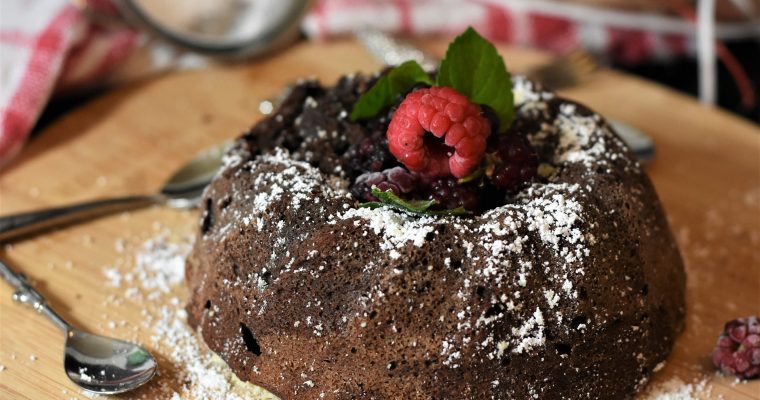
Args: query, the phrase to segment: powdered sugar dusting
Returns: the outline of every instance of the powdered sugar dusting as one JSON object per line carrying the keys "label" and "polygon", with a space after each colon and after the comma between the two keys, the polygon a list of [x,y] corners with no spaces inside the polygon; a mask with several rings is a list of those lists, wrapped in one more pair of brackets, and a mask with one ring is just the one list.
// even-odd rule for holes
{"label": "powdered sugar dusting", "polygon": [[[127,286],[125,293],[126,297],[141,298],[146,295],[149,300],[154,300],[169,292],[184,280],[185,255],[190,251],[190,243],[173,243],[168,241],[166,235],[161,235],[144,243],[134,259],[133,269],[122,273],[117,266],[104,267],[103,272],[111,286],[118,287]],[[138,284],[143,291],[138,290]]]}
{"label": "powdered sugar dusting", "polygon": [[[269,214],[270,207],[284,198],[289,200],[288,207],[299,208],[303,202],[320,202],[318,193],[322,193],[327,197],[337,197],[346,195],[341,186],[345,184],[339,180],[331,181],[323,176],[318,170],[306,162],[294,160],[288,151],[277,147],[272,153],[266,154],[246,163],[244,168],[252,169],[262,165],[274,166],[275,170],[259,173],[250,188],[240,188],[234,187],[230,190],[240,201],[250,204],[250,210],[243,212],[234,208],[235,215],[228,219],[230,223],[218,230],[214,240],[225,241],[227,234],[243,226],[253,225],[261,232],[267,222],[277,223],[282,221],[270,221]],[[224,208],[221,212],[226,213],[232,208]],[[241,169],[236,172],[241,174]]]}
{"label": "powdered sugar dusting", "polygon": [[712,387],[708,384],[706,379],[698,380],[688,384],[676,376],[667,381],[662,383],[654,383],[647,387],[646,391],[639,396],[637,400],[697,400],[711,397]]}
{"label": "powdered sugar dusting", "polygon": [[577,115],[576,110],[576,105],[567,103],[560,106],[560,112],[555,121],[554,124],[560,133],[559,140],[559,151],[555,154],[554,162],[558,164],[570,162],[576,163],[580,162],[590,165],[598,160],[606,151],[605,141],[604,136],[598,134],[600,118],[595,114],[591,116],[585,117]]}
{"label": "powdered sugar dusting", "polygon": [[[143,327],[150,332],[150,350],[160,356],[160,371],[150,395],[144,394],[139,397],[144,399],[233,400],[255,399],[260,400],[277,400],[275,396],[256,386],[239,381],[223,361],[206,347],[200,335],[192,330],[186,322],[187,314],[181,302],[175,295],[184,282],[184,263],[191,244],[189,240],[173,241],[165,234],[142,243],[128,267],[107,267],[102,270],[111,283],[124,288],[126,296],[138,299],[143,309]],[[171,363],[172,368],[166,369],[166,360]]]}
{"label": "powdered sugar dusting", "polygon": [[405,213],[397,212],[388,208],[378,208],[374,209],[366,208],[351,208],[344,213],[339,215],[339,219],[347,219],[358,218],[355,224],[360,225],[362,220],[367,221],[370,227],[376,235],[381,235],[384,240],[381,244],[382,249],[390,251],[401,247],[409,242],[418,247],[423,246],[427,235],[434,231],[433,223],[435,219],[430,217],[422,218],[415,217]]}

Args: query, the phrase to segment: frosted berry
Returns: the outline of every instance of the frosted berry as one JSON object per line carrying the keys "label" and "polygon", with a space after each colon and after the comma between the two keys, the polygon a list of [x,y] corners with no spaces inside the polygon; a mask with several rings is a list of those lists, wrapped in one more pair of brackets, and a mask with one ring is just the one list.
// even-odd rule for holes
{"label": "frosted berry", "polygon": [[379,200],[372,194],[372,187],[376,185],[379,190],[384,191],[391,190],[395,194],[401,197],[405,197],[404,195],[411,193],[417,188],[418,178],[401,167],[395,167],[381,172],[370,172],[360,175],[352,186],[351,191],[354,197],[362,201],[375,201]]}
{"label": "frosted berry", "polygon": [[415,90],[405,97],[394,114],[387,131],[388,142],[391,153],[410,170],[429,178],[453,176],[459,178],[465,177],[479,166],[485,152],[487,139],[491,132],[490,122],[482,115],[481,107],[471,102],[463,95],[448,87],[432,87]]}
{"label": "frosted berry", "polygon": [[500,138],[496,146],[496,151],[493,158],[493,168],[489,173],[491,181],[494,186],[509,193],[515,193],[536,177],[539,162],[537,154],[527,139],[522,135],[515,133],[510,133]]}
{"label": "frosted berry", "polygon": [[760,374],[760,322],[756,316],[737,319],[726,323],[713,352],[713,363],[725,374],[732,374],[744,379],[757,378]]}
{"label": "frosted berry", "polygon": [[429,182],[428,186],[429,198],[436,200],[438,203],[436,209],[453,209],[461,207],[469,211],[477,211],[480,207],[480,200],[479,191],[477,187],[473,185],[462,185],[454,178],[440,178]]}

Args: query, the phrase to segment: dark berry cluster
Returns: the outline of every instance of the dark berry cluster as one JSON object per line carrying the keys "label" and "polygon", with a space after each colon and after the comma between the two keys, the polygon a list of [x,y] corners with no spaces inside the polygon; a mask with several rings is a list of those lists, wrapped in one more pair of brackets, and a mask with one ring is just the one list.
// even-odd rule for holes
{"label": "dark berry cluster", "polygon": [[512,195],[521,189],[529,182],[536,178],[539,163],[537,154],[525,136],[518,134],[510,134],[500,137],[496,145],[496,149],[492,154],[492,169],[489,169],[490,179],[494,186]]}
{"label": "dark berry cluster", "polygon": [[366,172],[379,172],[398,164],[389,150],[386,136],[383,131],[377,131],[364,138],[356,145],[349,150],[348,157],[348,168],[355,173],[360,174]]}
{"label": "dark berry cluster", "polygon": [[744,379],[750,379],[757,378],[760,374],[760,322],[756,316],[733,320],[727,323],[717,342],[716,346],[713,352],[713,362],[723,373],[737,376]]}
{"label": "dark berry cluster", "polygon": [[479,212],[491,207],[503,205],[507,200],[537,178],[539,157],[523,132],[512,129],[506,134],[497,135],[499,122],[491,110],[473,104],[465,97],[449,88],[433,88],[415,89],[407,95],[395,111],[386,130],[375,129],[351,148],[348,153],[349,177],[356,176],[350,190],[359,201],[378,201],[372,194],[372,187],[385,191],[390,190],[404,200],[437,200],[433,209],[444,210],[462,207],[470,212]]}
{"label": "dark berry cluster", "polygon": [[460,207],[470,211],[476,211],[480,210],[480,201],[481,203],[480,189],[477,185],[469,184],[459,184],[456,178],[439,178],[429,183],[427,187],[427,192],[430,198],[436,200],[438,209],[454,209]]}

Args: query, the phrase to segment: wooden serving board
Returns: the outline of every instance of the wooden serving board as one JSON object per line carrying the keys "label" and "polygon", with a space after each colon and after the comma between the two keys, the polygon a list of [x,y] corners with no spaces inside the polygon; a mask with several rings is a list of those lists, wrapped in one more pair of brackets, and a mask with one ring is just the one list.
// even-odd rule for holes
{"label": "wooden serving board", "polygon": [[[564,92],[604,114],[640,128],[654,138],[658,154],[648,170],[662,200],[684,256],[688,274],[686,331],[681,335],[665,367],[655,375],[655,381],[707,379],[711,398],[760,399],[760,381],[736,384],[733,378],[715,375],[709,355],[725,320],[760,313],[760,128],[651,83],[615,72],[602,71],[589,83]],[[377,70],[380,66],[355,43],[347,41],[327,44],[300,44],[267,59],[248,64],[167,75],[110,92],[55,122],[29,144],[20,157],[0,172],[0,215],[100,197],[155,191],[173,170],[197,152],[241,133],[259,119],[258,104],[298,77],[315,76],[328,83],[347,72]],[[115,243],[126,240],[128,252],[163,226],[186,236],[195,228],[196,213],[153,208],[101,219],[4,246],[1,256],[30,276],[64,316],[83,328],[110,335],[136,338],[147,344],[151,332],[139,331],[142,305],[128,300],[117,308],[107,300],[114,290],[105,283],[103,268],[126,256]],[[0,393],[2,399],[36,399],[82,397],[62,372],[62,336],[51,323],[10,300],[11,289],[0,283]],[[545,55],[519,49],[503,49],[508,67],[517,72],[547,60]],[[442,55],[444,42],[423,42],[421,46]],[[138,393],[145,398],[156,398],[159,388],[150,385]],[[106,321],[125,320],[125,324],[110,329]]]}

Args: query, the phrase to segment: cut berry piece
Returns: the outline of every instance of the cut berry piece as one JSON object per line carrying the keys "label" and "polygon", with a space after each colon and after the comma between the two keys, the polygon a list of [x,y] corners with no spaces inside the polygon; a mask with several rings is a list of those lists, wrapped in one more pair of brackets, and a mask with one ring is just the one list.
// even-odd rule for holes
{"label": "cut berry piece", "polygon": [[726,323],[713,352],[713,363],[725,374],[735,375],[744,379],[752,379],[760,376],[760,322],[756,316],[737,319]]}
{"label": "cut berry piece", "polygon": [[401,197],[414,191],[417,188],[418,178],[401,167],[396,167],[380,172],[371,172],[360,175],[352,186],[351,191],[352,195],[361,201],[379,201],[372,193],[372,187],[375,186],[382,191],[390,190],[396,195]]}
{"label": "cut berry piece", "polygon": [[539,163],[537,154],[527,139],[527,138],[519,134],[511,133],[500,138],[496,146],[496,151],[493,156],[493,167],[488,171],[492,184],[505,192],[512,194],[516,193],[537,176],[537,171]]}
{"label": "cut berry piece", "polygon": [[469,211],[478,211],[480,207],[480,200],[478,187],[471,185],[465,185],[459,184],[455,178],[439,178],[428,183],[427,190],[430,198],[437,201],[435,209],[453,209],[461,207]]}
{"label": "cut berry piece", "polygon": [[395,112],[387,131],[387,135],[390,152],[411,171],[419,173],[427,178],[435,178],[453,176],[459,178],[469,175],[475,168],[479,166],[486,149],[486,141],[491,132],[490,122],[482,115],[481,108],[450,87],[432,87],[414,91],[408,94]]}

